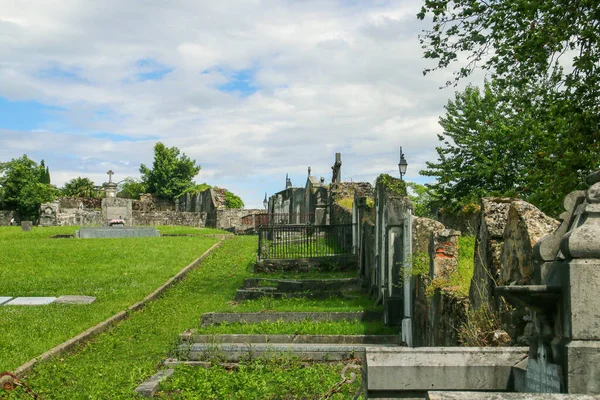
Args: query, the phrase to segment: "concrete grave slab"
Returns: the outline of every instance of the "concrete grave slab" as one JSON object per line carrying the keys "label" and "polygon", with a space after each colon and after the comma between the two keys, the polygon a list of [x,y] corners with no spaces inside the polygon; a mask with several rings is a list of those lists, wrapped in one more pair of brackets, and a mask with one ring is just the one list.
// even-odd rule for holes
{"label": "concrete grave slab", "polygon": [[96,299],[97,298],[92,296],[74,295],[63,295],[65,296],[60,296],[56,301],[57,304],[89,304],[93,303]]}
{"label": "concrete grave slab", "polygon": [[7,302],[13,298],[14,297],[0,297],[0,305],[1,305]]}
{"label": "concrete grave slab", "polygon": [[430,391],[428,394],[428,400],[590,400],[597,399],[597,397],[592,395],[581,394],[525,393],[488,392],[456,392]]}
{"label": "concrete grave slab", "polygon": [[400,347],[390,348],[379,347],[375,348],[366,347],[367,386],[370,391],[412,391],[447,390],[492,390],[501,391],[510,389],[511,368],[525,358],[528,353],[528,348],[520,347],[487,348],[475,347],[463,347],[405,348]]}
{"label": "concrete grave slab", "polygon": [[56,301],[56,297],[18,297],[6,303],[5,305],[11,305],[9,306],[20,305],[30,306],[41,305],[45,305],[50,304]]}

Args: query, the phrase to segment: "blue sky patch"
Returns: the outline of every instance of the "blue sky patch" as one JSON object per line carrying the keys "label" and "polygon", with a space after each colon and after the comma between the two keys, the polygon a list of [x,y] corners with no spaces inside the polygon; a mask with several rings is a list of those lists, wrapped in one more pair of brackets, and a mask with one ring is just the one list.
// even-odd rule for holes
{"label": "blue sky patch", "polygon": [[136,81],[161,80],[164,76],[168,74],[175,69],[160,63],[153,59],[149,58],[146,59],[141,59],[136,62],[135,65],[141,71],[136,74]]}
{"label": "blue sky patch", "polygon": [[43,79],[58,80],[66,82],[83,83],[89,83],[89,81],[79,75],[81,70],[79,68],[65,69],[55,66],[54,66],[38,71],[37,76]]}
{"label": "blue sky patch", "polygon": [[10,130],[14,130],[29,131],[37,129],[44,129],[46,124],[53,124],[57,122],[61,122],[62,118],[57,114],[65,109],[60,107],[48,106],[35,101],[12,101],[0,96],[0,128]]}
{"label": "blue sky patch", "polygon": [[88,135],[94,138],[103,139],[107,139],[114,142],[137,142],[151,140],[157,140],[160,138],[157,136],[133,137],[125,135],[116,134],[104,132],[100,132],[94,133]]}
{"label": "blue sky patch", "polygon": [[227,83],[218,86],[218,89],[223,92],[239,92],[244,96],[248,96],[256,92],[260,88],[254,84],[255,74],[256,71],[253,69],[237,70],[227,76],[229,80]]}

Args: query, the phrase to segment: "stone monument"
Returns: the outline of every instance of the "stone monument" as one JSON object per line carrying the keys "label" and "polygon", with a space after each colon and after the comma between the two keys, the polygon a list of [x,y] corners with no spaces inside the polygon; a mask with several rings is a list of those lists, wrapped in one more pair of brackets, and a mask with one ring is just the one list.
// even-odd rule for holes
{"label": "stone monument", "polygon": [[555,232],[541,239],[534,248],[538,262],[534,277],[535,285],[511,286],[499,286],[495,291],[515,304],[524,305],[530,309],[534,323],[535,335],[531,342],[528,361],[521,371],[515,371],[515,385],[517,390],[527,392],[551,392],[600,394],[600,170],[587,177],[586,183],[591,187],[586,191],[576,191],[569,194],[563,202],[565,210],[560,217],[562,223]]}
{"label": "stone monument", "polygon": [[104,186],[105,196],[107,198],[116,198],[117,194],[118,184],[113,182],[112,181],[112,177],[115,173],[111,170],[110,169],[107,173],[109,176],[109,181],[110,182],[104,183],[103,188]]}
{"label": "stone monument", "polygon": [[335,162],[333,166],[331,167],[332,171],[332,184],[339,183],[341,182],[341,168],[342,164],[341,157],[341,153],[336,153],[335,156]]}
{"label": "stone monument", "polygon": [[117,195],[118,184],[112,181],[113,171],[109,170],[107,173],[109,176],[109,182],[104,183],[105,197],[102,201],[102,213],[104,221],[104,225],[109,226],[111,225],[111,221],[123,221],[123,226],[132,226],[133,224],[132,202],[130,199],[118,198]]}

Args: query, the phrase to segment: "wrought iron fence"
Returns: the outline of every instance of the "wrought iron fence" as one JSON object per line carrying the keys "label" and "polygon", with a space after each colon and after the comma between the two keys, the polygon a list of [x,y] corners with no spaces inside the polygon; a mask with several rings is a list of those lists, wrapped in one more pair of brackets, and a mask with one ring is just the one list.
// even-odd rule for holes
{"label": "wrought iron fence", "polygon": [[352,224],[330,225],[319,225],[315,226],[303,224],[304,225],[276,225],[260,226],[258,231],[259,235],[258,253],[259,259],[282,259],[305,258],[339,255],[349,255],[353,254],[352,237]]}

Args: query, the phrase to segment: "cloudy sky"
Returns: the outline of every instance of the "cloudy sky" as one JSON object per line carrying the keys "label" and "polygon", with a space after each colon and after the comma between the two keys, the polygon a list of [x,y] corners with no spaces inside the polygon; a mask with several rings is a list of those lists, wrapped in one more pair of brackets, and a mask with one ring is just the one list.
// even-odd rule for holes
{"label": "cloudy sky", "polygon": [[26,154],[38,162],[43,158],[51,170],[52,182],[59,186],[79,175],[101,184],[107,180],[106,170],[115,170],[115,180],[139,176],[139,164],[152,165],[154,144],[158,141],[181,149],[202,167],[196,181],[228,188],[242,197],[248,207],[261,208],[265,191],[271,194],[284,188],[286,172],[296,186],[304,185],[308,168],[330,181],[335,152],[342,152],[342,180],[373,181],[379,173],[398,174],[399,146],[403,146],[409,165],[407,179],[426,183],[427,179],[418,175],[426,160],[435,160],[436,134],[442,132],[437,122],[454,89],[439,90],[452,71],[438,72],[424,77],[421,70],[432,63],[423,59],[417,35],[431,24],[416,20],[421,1],[334,0],[222,0],[218,1],[148,0],[133,1],[113,0],[91,1],[0,0],[0,162]]}

